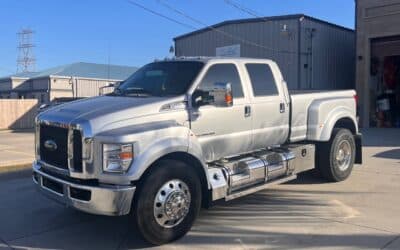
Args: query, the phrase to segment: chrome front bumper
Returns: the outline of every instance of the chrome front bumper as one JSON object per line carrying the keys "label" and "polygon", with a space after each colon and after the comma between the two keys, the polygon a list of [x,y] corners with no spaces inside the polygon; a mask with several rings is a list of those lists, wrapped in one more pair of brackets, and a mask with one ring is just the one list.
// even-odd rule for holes
{"label": "chrome front bumper", "polygon": [[34,162],[33,167],[33,180],[41,193],[52,199],[82,211],[94,214],[116,216],[129,214],[133,197],[136,187],[126,186],[114,186],[116,185],[98,186],[84,185],[73,183],[69,181],[55,177],[43,172],[40,165]]}

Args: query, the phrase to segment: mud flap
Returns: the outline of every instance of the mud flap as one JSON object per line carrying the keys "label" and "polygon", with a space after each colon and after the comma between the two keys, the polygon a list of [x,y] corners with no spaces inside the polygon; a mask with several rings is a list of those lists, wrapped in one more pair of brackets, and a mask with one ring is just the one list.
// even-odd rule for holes
{"label": "mud flap", "polygon": [[354,136],[356,149],[355,156],[355,164],[362,164],[362,134],[357,134],[355,135]]}

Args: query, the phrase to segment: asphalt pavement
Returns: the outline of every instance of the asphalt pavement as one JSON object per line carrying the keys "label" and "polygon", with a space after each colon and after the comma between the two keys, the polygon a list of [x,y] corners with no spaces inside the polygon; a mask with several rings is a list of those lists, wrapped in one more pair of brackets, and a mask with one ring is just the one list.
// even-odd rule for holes
{"label": "asphalt pavement", "polygon": [[[400,249],[400,129],[372,129],[364,132],[364,163],[362,167],[356,167],[350,178],[342,183],[326,183],[308,173],[301,175],[297,180],[226,203],[220,204],[207,210],[202,210],[197,222],[187,236],[175,242],[154,249],[315,249]],[[64,207],[42,196],[35,190],[30,177],[30,171],[24,171],[0,174],[0,248],[29,249],[140,249],[152,247],[140,238],[130,216],[116,217],[96,216],[87,214]]]}

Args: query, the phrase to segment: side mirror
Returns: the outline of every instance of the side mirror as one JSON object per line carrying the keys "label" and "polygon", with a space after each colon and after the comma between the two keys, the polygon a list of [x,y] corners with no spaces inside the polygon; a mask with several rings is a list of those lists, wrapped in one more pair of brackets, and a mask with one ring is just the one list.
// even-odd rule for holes
{"label": "side mirror", "polygon": [[39,106],[39,110],[42,110],[47,108],[48,107],[50,106],[47,104],[42,104]]}
{"label": "side mirror", "polygon": [[115,83],[110,83],[107,85],[103,86],[99,88],[99,95],[103,95],[104,93],[104,89],[113,88],[115,89],[113,91],[119,87],[120,83],[121,82],[117,82]]}
{"label": "side mirror", "polygon": [[218,107],[231,107],[233,104],[233,98],[231,84],[229,83],[214,83],[213,87],[202,90],[197,90],[194,92],[192,97],[193,101],[193,106],[197,106],[197,107],[205,105],[212,105]]}
{"label": "side mirror", "polygon": [[113,86],[109,86],[111,87],[114,87],[114,89],[118,88],[121,84],[121,82],[115,82],[117,83],[113,83],[109,84]]}

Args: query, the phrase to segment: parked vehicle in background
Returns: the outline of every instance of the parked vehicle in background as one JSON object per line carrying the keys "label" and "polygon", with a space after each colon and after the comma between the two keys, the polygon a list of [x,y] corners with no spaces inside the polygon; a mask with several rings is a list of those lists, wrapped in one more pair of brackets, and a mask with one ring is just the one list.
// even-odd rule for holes
{"label": "parked vehicle in background", "polygon": [[124,215],[132,212],[134,221],[143,237],[152,244],[163,244],[180,238],[190,230],[201,207],[206,207],[218,200],[231,200],[282,183],[295,179],[298,173],[317,168],[328,181],[342,181],[348,178],[355,163],[361,163],[361,140],[356,121],[356,94],[354,90],[289,92],[283,77],[276,63],[270,60],[237,58],[185,58],[151,63],[138,70],[109,95],[80,100],[48,109],[37,117],[36,136],[36,160],[33,165],[33,180],[44,194],[67,205],[89,213],[108,215]]}

